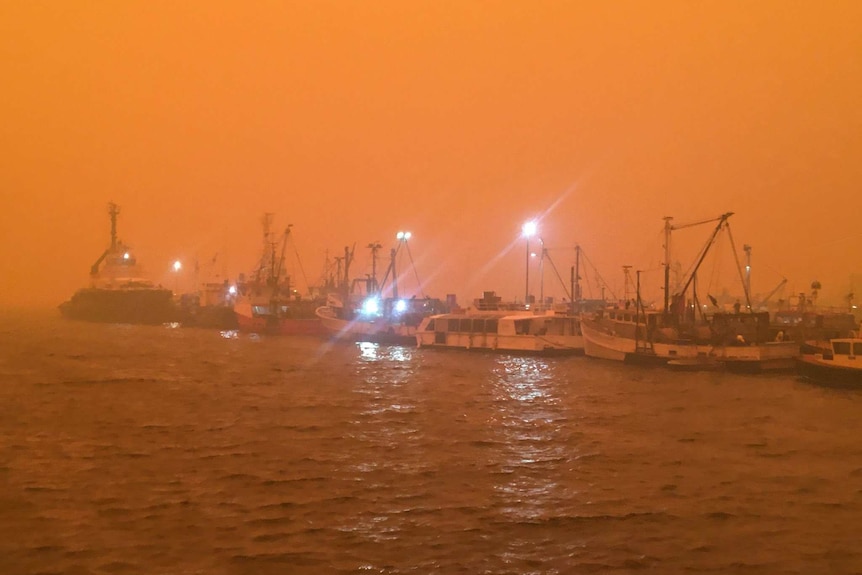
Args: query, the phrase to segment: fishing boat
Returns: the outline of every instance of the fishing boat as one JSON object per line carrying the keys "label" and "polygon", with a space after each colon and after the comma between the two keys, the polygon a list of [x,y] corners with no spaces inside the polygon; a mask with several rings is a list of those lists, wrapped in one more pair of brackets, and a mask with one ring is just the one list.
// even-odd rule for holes
{"label": "fishing boat", "polygon": [[90,275],[90,285],[77,291],[70,299],[58,306],[62,315],[70,319],[100,322],[142,324],[159,324],[178,321],[180,315],[171,290],[156,285],[141,275],[141,271],[131,247],[119,240],[117,233],[117,220],[121,209],[114,203],[109,203],[108,212],[111,223],[111,243],[91,266]]}
{"label": "fishing boat", "polygon": [[243,274],[236,286],[236,299],[233,308],[239,331],[277,335],[322,335],[326,332],[315,314],[315,309],[323,302],[320,297],[304,297],[299,293],[285,269],[285,253],[292,226],[287,226],[279,240],[272,230],[273,214],[268,213],[263,216],[264,246],[257,266],[248,281]]}
{"label": "fishing boat", "polygon": [[700,366],[709,367],[714,361],[715,356],[713,348],[701,335],[692,334],[689,338],[682,336],[677,328],[662,323],[667,317],[660,312],[652,310],[634,310],[610,308],[596,312],[592,317],[583,317],[580,325],[583,336],[585,355],[596,358],[642,364],[668,364],[692,367]]}
{"label": "fishing boat", "polygon": [[333,340],[358,341],[403,345],[415,345],[417,329],[423,318],[449,310],[447,302],[421,294],[404,297],[399,294],[396,267],[397,258],[402,248],[410,255],[407,241],[410,237],[409,232],[398,232],[398,246],[390,250],[390,261],[382,282],[377,281],[377,255],[382,246],[376,242],[367,245],[371,251],[372,273],[365,278],[349,280],[349,270],[354,257],[355,248],[345,248],[345,256],[339,259],[338,281],[334,293],[329,293],[325,304],[318,307],[315,312],[325,330]]}
{"label": "fishing boat", "polygon": [[549,311],[545,312],[502,310],[489,311],[481,310],[466,310],[453,313],[436,314],[423,319],[416,332],[416,344],[422,348],[435,348],[494,351],[502,352],[550,355],[581,355],[585,351],[579,318],[565,312]]}
{"label": "fishing boat", "polygon": [[238,328],[237,318],[234,308],[237,291],[236,285],[230,284],[227,279],[220,282],[203,282],[197,291],[190,293],[182,294],[179,299],[179,305],[182,315],[181,322],[184,327],[195,327],[228,330],[234,330]]}
{"label": "fishing boat", "polygon": [[821,349],[811,353],[804,353],[797,360],[797,369],[801,375],[815,382],[826,385],[839,385],[862,386],[862,339],[857,336],[848,338],[836,338],[830,340],[828,349]]}
{"label": "fishing boat", "polygon": [[[731,313],[716,312],[708,315],[697,299],[696,279],[698,270],[720,232],[726,229],[733,248],[733,242],[727,221],[732,211],[715,218],[678,226],[671,224],[671,218],[665,218],[664,305],[662,309],[646,308],[640,297],[640,272],[638,272],[637,295],[631,307],[606,310],[582,321],[585,355],[620,361],[661,364],[684,369],[714,369],[719,365],[738,371],[759,371],[791,368],[798,353],[798,344],[789,340],[781,330],[770,327],[769,314],[740,311],[741,305]],[[705,245],[701,249],[690,271],[680,284],[680,288],[672,294],[669,280],[670,264],[670,231],[711,222],[717,222]],[[749,285],[743,280],[747,309],[751,310]]]}
{"label": "fishing boat", "polygon": [[716,358],[730,371],[749,372],[784,370],[794,370],[796,360],[800,352],[800,344],[787,335],[785,331],[776,326],[772,323],[768,312],[720,312],[712,315],[710,325]]}

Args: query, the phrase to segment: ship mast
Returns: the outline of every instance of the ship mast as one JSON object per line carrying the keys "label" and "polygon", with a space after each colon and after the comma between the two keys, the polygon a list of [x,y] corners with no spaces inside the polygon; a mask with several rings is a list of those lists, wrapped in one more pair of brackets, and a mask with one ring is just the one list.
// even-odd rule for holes
{"label": "ship mast", "polygon": [[372,272],[366,291],[368,295],[376,295],[379,291],[379,287],[377,281],[376,269],[377,265],[377,252],[383,246],[378,242],[371,242],[367,247],[371,250],[372,266]]}
{"label": "ship mast", "polygon": [[119,214],[120,210],[118,205],[112,202],[108,203],[108,213],[110,217],[111,221],[111,250],[112,252],[116,250],[118,241],[117,238],[117,218]]}

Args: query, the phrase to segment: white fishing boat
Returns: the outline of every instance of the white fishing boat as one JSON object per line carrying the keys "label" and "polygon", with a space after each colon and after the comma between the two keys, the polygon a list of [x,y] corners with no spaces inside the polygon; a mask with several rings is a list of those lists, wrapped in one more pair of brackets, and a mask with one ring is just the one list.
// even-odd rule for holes
{"label": "white fishing boat", "polygon": [[538,313],[526,310],[518,311],[506,310],[496,311],[465,310],[461,312],[432,315],[422,321],[415,335],[418,347],[478,350],[518,353],[567,355],[584,354],[584,342],[580,329],[580,318],[569,314],[551,311]]}
{"label": "white fishing boat", "polygon": [[802,354],[797,360],[797,368],[799,373],[810,380],[827,385],[839,385],[862,386],[862,338],[853,337],[851,338],[838,338],[829,340],[829,349],[822,349],[815,352]]}
{"label": "white fishing boat", "polygon": [[715,358],[714,347],[707,342],[681,338],[675,329],[661,326],[662,313],[653,311],[641,312],[623,309],[609,309],[598,312],[592,317],[582,319],[581,324],[585,354],[591,357],[633,363],[645,363],[683,365],[694,367],[700,365],[710,367]]}
{"label": "white fishing boat", "polygon": [[[640,271],[638,275],[637,297],[631,308],[608,310],[582,322],[586,355],[620,361],[658,363],[686,369],[713,369],[720,365],[735,371],[760,371],[792,368],[798,352],[798,343],[790,342],[784,332],[771,326],[767,312],[740,311],[739,304],[733,313],[717,312],[706,313],[697,298],[696,274],[720,231],[725,230],[733,244],[727,220],[733,213],[726,213],[716,218],[675,227],[667,217],[665,226],[664,309],[646,309],[640,298]],[[709,222],[717,222],[711,234],[679,288],[672,293],[669,280],[670,264],[670,231]],[[746,301],[750,302],[750,287],[743,281]]]}

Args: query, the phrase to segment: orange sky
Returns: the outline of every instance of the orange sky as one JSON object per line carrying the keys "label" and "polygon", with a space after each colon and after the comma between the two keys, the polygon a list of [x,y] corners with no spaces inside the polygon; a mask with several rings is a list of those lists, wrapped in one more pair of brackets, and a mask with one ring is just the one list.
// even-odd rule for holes
{"label": "orange sky", "polygon": [[[815,278],[824,285],[822,296],[838,305],[862,267],[858,248],[862,203],[862,2],[579,2],[351,1],[19,2],[0,3],[0,200],[0,306],[57,305],[88,280],[88,269],[108,243],[107,201],[121,204],[120,233],[156,281],[171,282],[170,261],[219,257],[229,275],[251,271],[258,254],[261,213],[275,212],[277,227],[290,223],[309,280],[320,275],[326,251],[339,256],[345,244],[357,244],[356,273],[367,271],[367,243],[377,240],[390,247],[399,228],[412,230],[411,250],[430,295],[457,294],[462,304],[492,288],[507,298],[524,297],[524,242],[517,237],[523,220],[545,213],[540,232],[563,273],[573,262],[573,245],[580,244],[609,284],[622,291],[622,264],[653,271],[660,264],[662,216],[686,223],[732,211],[734,241],[753,245],[754,292],[766,292],[787,276],[787,295],[804,290]],[[683,264],[705,239],[708,228],[694,228],[673,236]],[[714,266],[710,281],[731,282],[733,270]],[[544,281],[548,295],[561,292],[550,274]],[[650,271],[644,281],[658,288],[661,275]]]}

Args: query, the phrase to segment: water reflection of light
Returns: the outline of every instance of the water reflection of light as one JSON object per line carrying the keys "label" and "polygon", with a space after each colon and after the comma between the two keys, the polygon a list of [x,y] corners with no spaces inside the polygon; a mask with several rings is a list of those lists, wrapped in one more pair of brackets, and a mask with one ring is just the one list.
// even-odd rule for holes
{"label": "water reflection of light", "polygon": [[531,357],[501,356],[499,360],[500,368],[496,369],[497,380],[501,389],[511,398],[520,401],[531,401],[547,396],[546,392],[541,385],[549,379],[550,367],[546,361]]}
{"label": "water reflection of light", "polygon": [[361,358],[367,360],[377,360],[378,358],[377,354],[379,346],[379,344],[368,342],[359,342],[358,346],[359,346]]}
{"label": "water reflection of light", "polygon": [[225,330],[220,332],[220,336],[223,338],[228,339],[237,339],[238,337],[238,331],[236,330]]}
{"label": "water reflection of light", "polygon": [[393,361],[400,361],[398,362],[410,361],[412,358],[412,354],[410,348],[399,346],[389,347],[389,359]]}
{"label": "water reflection of light", "polygon": [[369,361],[382,361],[409,362],[412,358],[411,348],[400,346],[381,346],[380,344],[368,342],[359,342],[358,344],[361,359]]}
{"label": "water reflection of light", "polygon": [[560,400],[556,392],[560,382],[556,380],[556,366],[541,358],[510,356],[498,356],[494,370],[494,386],[495,404],[499,413],[493,428],[494,442],[506,446],[498,463],[500,467],[499,480],[494,488],[504,514],[522,520],[536,520],[553,515],[563,496],[562,489],[546,471],[568,456],[556,436],[561,432],[557,422],[565,417],[559,410]]}

